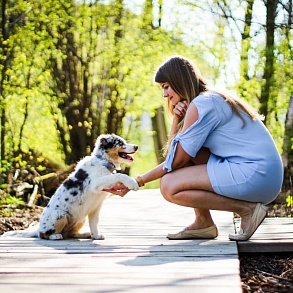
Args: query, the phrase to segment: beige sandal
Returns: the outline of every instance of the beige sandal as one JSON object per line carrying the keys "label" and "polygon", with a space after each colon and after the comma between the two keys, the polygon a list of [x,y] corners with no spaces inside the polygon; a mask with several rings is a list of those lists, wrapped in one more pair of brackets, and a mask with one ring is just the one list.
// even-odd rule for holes
{"label": "beige sandal", "polygon": [[257,203],[257,204],[254,210],[250,223],[248,227],[245,231],[242,229],[236,234],[229,234],[229,238],[230,240],[239,241],[245,241],[249,239],[255,232],[257,229],[261,224],[265,218],[269,207],[261,203]]}
{"label": "beige sandal", "polygon": [[218,231],[216,225],[212,225],[212,226],[206,228],[191,230],[184,230],[174,234],[168,234],[167,237],[170,240],[176,240],[195,239],[213,239],[217,237],[218,235]]}

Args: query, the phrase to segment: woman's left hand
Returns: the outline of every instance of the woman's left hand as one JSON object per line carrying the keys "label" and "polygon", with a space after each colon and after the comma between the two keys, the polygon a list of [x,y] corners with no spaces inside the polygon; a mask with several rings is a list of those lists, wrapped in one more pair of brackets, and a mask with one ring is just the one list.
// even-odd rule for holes
{"label": "woman's left hand", "polygon": [[103,191],[105,191],[118,195],[122,197],[127,194],[130,190],[130,189],[126,187],[123,183],[119,182],[114,185],[108,188],[103,189]]}

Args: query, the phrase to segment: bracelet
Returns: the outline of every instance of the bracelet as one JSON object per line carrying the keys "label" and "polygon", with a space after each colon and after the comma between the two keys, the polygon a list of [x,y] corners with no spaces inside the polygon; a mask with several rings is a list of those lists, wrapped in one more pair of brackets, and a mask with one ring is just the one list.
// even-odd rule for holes
{"label": "bracelet", "polygon": [[135,179],[137,182],[139,187],[141,187],[145,185],[145,184],[141,176],[137,176]]}

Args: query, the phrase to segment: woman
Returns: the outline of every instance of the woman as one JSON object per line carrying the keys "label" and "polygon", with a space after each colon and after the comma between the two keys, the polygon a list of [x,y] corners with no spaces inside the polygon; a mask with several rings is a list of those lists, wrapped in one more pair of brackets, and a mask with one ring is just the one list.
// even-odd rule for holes
{"label": "woman", "polygon": [[[171,138],[165,162],[144,174],[135,178],[141,187],[151,181],[161,178],[160,187],[161,192],[165,199],[175,204],[194,208],[195,214],[195,222],[176,234],[168,234],[168,239],[211,239],[217,237],[218,232],[209,210],[219,210],[237,213],[241,218],[241,229],[237,234],[229,235],[230,240],[248,240],[254,233],[265,217],[268,209],[266,205],[276,198],[281,188],[283,177],[283,168],[280,156],[270,134],[261,121],[259,115],[248,105],[239,99],[226,94],[210,90],[206,82],[192,63],[187,58],[176,56],[169,59],[158,68],[154,79],[162,88],[170,111],[173,116],[173,122],[171,130]],[[129,191],[122,185],[116,185],[110,191],[122,196]]]}

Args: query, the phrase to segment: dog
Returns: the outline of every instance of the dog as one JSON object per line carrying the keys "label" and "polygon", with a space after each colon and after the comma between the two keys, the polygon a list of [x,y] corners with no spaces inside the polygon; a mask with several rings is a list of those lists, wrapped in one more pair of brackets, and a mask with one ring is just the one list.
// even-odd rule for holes
{"label": "dog", "polygon": [[[135,179],[124,174],[114,172],[121,169],[120,164],[124,162],[130,163],[134,160],[131,155],[137,151],[138,146],[134,144],[129,144],[122,138],[114,134],[105,134],[98,137],[93,151],[90,156],[84,157],[77,165],[74,171],[64,181],[58,188],[43,211],[40,218],[39,224],[32,230],[29,228],[25,230],[13,231],[6,232],[2,236],[38,237],[42,239],[53,240],[58,240],[72,238],[91,238],[97,240],[101,240],[105,237],[98,232],[98,223],[100,210],[103,202],[109,193],[103,190],[112,186],[119,181],[132,190],[138,190],[139,186]],[[90,233],[79,233],[85,222],[87,216],[89,221]]]}

